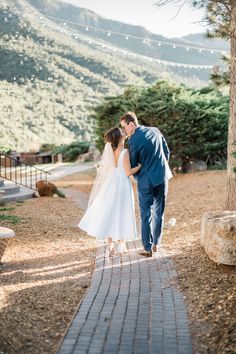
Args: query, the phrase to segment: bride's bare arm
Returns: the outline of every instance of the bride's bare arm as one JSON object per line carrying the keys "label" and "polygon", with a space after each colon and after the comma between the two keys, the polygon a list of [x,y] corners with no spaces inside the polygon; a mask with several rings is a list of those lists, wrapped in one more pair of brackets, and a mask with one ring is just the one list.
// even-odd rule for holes
{"label": "bride's bare arm", "polygon": [[124,168],[127,176],[129,176],[137,173],[141,168],[141,164],[138,164],[136,167],[132,168],[131,169],[130,159],[130,155],[128,150],[127,150],[124,155],[123,164],[124,162]]}

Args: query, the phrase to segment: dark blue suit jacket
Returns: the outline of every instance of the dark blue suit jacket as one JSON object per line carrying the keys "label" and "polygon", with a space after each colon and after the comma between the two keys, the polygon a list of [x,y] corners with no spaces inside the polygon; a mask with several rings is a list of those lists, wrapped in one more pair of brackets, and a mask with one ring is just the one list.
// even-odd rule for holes
{"label": "dark blue suit jacket", "polygon": [[159,130],[155,127],[151,127],[139,126],[135,131],[133,135],[128,139],[128,144],[130,155],[131,167],[136,167],[139,162],[142,166],[141,170],[137,174],[133,175],[138,182],[138,188],[149,188],[152,186],[156,186],[164,183],[165,179],[169,179],[172,175],[168,163],[170,153],[168,146],[163,136]]}

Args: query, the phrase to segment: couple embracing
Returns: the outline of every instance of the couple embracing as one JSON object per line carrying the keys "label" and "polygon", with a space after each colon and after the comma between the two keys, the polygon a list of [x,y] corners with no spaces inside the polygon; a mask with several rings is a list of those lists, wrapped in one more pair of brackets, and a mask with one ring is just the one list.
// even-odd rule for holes
{"label": "couple embracing", "polygon": [[[78,226],[90,235],[100,239],[107,239],[108,245],[108,257],[115,256],[114,241],[119,241],[119,254],[127,252],[126,245],[126,241],[137,239],[137,235],[135,213],[133,189],[129,176],[133,175],[137,181],[138,189],[138,195],[141,218],[141,232],[143,247],[138,253],[143,256],[151,257],[153,252],[157,252],[161,242],[162,235],[165,205],[168,187],[168,181],[172,176],[168,163],[169,157],[169,150],[166,142],[160,131],[155,127],[147,127],[138,124],[138,120],[134,112],[128,112],[121,117],[120,122],[122,128],[116,127],[109,130],[105,135],[106,144],[104,149],[86,211]],[[128,137],[128,149],[124,149],[124,142]]]}

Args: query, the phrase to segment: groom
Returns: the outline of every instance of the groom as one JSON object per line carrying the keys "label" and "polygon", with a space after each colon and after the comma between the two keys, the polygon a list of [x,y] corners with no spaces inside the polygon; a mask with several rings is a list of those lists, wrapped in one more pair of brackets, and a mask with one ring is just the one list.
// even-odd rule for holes
{"label": "groom", "polygon": [[146,127],[138,124],[137,118],[134,112],[128,112],[120,118],[120,122],[128,137],[128,144],[130,155],[131,167],[137,166],[139,162],[142,166],[141,170],[134,176],[138,183],[138,193],[141,218],[142,242],[145,249],[138,251],[141,256],[151,257],[153,252],[157,252],[157,245],[160,245],[162,236],[163,222],[165,203],[168,187],[168,181],[172,176],[168,163],[169,157],[169,150],[166,142],[160,131],[154,127]]}

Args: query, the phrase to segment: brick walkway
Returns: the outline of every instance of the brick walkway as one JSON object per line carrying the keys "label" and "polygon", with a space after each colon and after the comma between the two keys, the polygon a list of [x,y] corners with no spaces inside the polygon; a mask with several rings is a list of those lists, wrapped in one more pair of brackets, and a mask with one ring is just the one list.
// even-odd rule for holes
{"label": "brick walkway", "polygon": [[146,258],[138,255],[137,249],[142,247],[140,241],[128,242],[129,253],[123,257],[116,256],[112,259],[105,258],[105,246],[98,247],[96,262],[96,268],[94,272],[91,285],[77,312],[57,354],[100,354],[104,353],[109,354],[150,354],[192,354],[191,342],[185,305],[181,294],[177,289],[177,275],[172,261],[163,247],[151,258]]}

